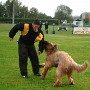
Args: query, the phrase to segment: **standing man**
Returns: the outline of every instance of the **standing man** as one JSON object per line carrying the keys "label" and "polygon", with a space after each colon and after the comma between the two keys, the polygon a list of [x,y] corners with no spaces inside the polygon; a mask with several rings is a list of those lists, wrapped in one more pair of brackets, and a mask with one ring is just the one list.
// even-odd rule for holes
{"label": "standing man", "polygon": [[9,33],[9,38],[11,42],[18,31],[21,31],[21,33],[20,37],[18,41],[18,48],[19,60],[19,64],[21,76],[25,78],[29,76],[26,75],[28,75],[27,68],[27,62],[29,56],[31,62],[32,68],[34,75],[39,76],[40,76],[39,69],[39,62],[38,57],[34,44],[35,42],[39,41],[39,46],[38,44],[39,48],[39,54],[43,52],[42,43],[44,39],[44,37],[43,33],[40,29],[39,26],[40,28],[40,24],[39,20],[36,20],[31,23],[21,23],[17,24],[11,29]]}
{"label": "standing man", "polygon": [[42,21],[40,21],[40,29],[42,29]]}
{"label": "standing man", "polygon": [[49,24],[47,20],[45,23],[45,29],[47,35],[48,33],[48,26]]}

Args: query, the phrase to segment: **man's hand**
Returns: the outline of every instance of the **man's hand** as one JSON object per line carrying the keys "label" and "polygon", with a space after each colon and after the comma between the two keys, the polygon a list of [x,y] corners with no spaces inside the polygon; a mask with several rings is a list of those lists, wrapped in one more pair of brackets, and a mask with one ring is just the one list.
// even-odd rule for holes
{"label": "man's hand", "polygon": [[41,51],[38,51],[39,56],[41,53]]}
{"label": "man's hand", "polygon": [[9,40],[12,41],[13,41],[13,39],[9,37]]}

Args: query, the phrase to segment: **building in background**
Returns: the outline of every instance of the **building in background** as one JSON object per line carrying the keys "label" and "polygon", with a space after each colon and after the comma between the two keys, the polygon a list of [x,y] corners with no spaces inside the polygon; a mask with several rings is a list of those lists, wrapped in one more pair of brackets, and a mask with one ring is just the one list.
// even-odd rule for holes
{"label": "building in background", "polygon": [[80,27],[90,27],[90,12],[85,12],[83,13],[82,13],[78,19],[74,21],[73,22],[73,26]]}
{"label": "building in background", "polygon": [[90,12],[86,12],[82,13],[78,19],[74,21],[73,22],[73,34],[90,34]]}

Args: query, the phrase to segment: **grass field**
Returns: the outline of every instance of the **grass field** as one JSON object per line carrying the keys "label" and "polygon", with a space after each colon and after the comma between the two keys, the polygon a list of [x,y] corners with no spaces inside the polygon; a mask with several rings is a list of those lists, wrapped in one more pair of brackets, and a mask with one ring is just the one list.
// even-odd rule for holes
{"label": "grass field", "polygon": [[[20,33],[18,32],[15,37],[13,41],[14,42],[10,42],[8,36],[8,34],[12,26],[13,25],[7,24],[0,24],[0,90],[90,90],[90,66],[87,71],[83,73],[78,73],[78,75],[75,71],[73,74],[73,77],[75,81],[75,85],[70,86],[69,84],[68,86],[68,81],[66,76],[63,77],[63,79],[62,86],[58,87],[54,87],[52,86],[55,80],[55,68],[53,68],[50,70],[49,71],[45,79],[46,80],[40,80],[40,77],[35,77],[33,74],[30,62],[28,59],[28,69],[29,77],[31,78],[23,79],[20,75],[18,63],[18,56],[17,47],[17,43],[16,41],[18,40]],[[58,44],[58,49],[61,50],[68,52],[73,58],[76,62],[81,64],[85,61],[83,60],[88,60],[89,64],[90,62],[90,35],[73,35],[72,32],[72,28],[68,27],[68,31],[57,31],[57,26],[54,27],[56,34],[52,34],[53,26],[49,26],[49,34],[45,34],[45,41],[46,40],[47,40],[54,43]],[[46,56],[45,51],[43,54],[39,56],[40,62],[41,63],[45,62],[45,58]],[[38,43],[35,43],[35,45],[38,51]],[[44,25],[42,29],[44,33],[45,33],[44,27]],[[40,72],[42,72],[42,69],[40,69]]]}

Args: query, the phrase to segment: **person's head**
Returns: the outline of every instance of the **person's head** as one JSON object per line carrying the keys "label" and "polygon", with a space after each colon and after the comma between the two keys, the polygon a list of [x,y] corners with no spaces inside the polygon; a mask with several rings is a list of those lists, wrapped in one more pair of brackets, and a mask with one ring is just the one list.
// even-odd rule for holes
{"label": "person's head", "polygon": [[45,22],[48,23],[48,21]]}
{"label": "person's head", "polygon": [[37,32],[38,32],[38,30],[40,26],[40,21],[37,19],[33,21],[32,26],[34,31]]}

